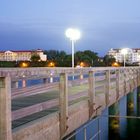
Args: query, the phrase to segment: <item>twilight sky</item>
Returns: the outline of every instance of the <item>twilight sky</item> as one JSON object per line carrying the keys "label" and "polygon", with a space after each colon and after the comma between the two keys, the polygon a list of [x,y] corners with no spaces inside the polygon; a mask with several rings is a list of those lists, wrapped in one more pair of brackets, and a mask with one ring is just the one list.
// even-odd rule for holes
{"label": "twilight sky", "polygon": [[65,35],[65,30],[70,27],[74,27],[80,29],[82,33],[82,38],[75,43],[75,51],[81,50],[82,51],[88,49],[98,53],[101,56],[105,55],[110,48],[119,48],[126,47],[135,48],[139,48],[140,44],[140,0],[0,0],[0,50],[18,50],[39,49],[48,50],[53,49],[66,51],[67,53],[71,53],[71,48],[69,39]]}

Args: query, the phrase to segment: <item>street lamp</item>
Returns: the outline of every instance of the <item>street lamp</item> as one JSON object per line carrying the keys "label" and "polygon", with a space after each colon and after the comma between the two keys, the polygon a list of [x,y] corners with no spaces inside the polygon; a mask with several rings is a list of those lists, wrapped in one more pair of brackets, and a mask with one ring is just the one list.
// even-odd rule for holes
{"label": "street lamp", "polygon": [[79,30],[78,29],[70,28],[68,29],[67,29],[65,33],[66,35],[66,37],[70,38],[72,50],[72,68],[74,68],[74,42],[79,39],[80,39],[81,34]]}
{"label": "street lamp", "polygon": [[129,49],[125,48],[121,50],[121,54],[123,54],[124,62],[124,66],[125,68],[125,63],[126,59],[125,61],[126,58],[125,57],[128,52],[128,50]]}

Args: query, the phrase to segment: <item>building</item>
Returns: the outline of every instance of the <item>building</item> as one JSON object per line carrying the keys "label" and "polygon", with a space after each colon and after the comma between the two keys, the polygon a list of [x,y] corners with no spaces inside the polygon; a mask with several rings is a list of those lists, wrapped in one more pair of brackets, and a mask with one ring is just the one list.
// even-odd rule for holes
{"label": "building", "polygon": [[[139,63],[140,65],[140,48],[135,48],[137,49],[132,48],[134,49],[126,48],[127,51],[125,52],[127,52],[125,56],[126,62],[128,63],[132,63],[130,64],[135,63]],[[110,55],[114,56],[117,62],[123,62],[124,60],[124,54],[122,54],[121,50],[123,49],[113,49],[111,48],[108,53],[108,55]]]}
{"label": "building", "polygon": [[30,61],[31,56],[34,54],[38,54],[40,56],[40,60],[42,61],[46,61],[47,59],[47,55],[44,54],[43,50],[37,49],[39,50],[27,50],[13,51],[8,51],[10,50],[6,51],[0,51],[0,61]]}

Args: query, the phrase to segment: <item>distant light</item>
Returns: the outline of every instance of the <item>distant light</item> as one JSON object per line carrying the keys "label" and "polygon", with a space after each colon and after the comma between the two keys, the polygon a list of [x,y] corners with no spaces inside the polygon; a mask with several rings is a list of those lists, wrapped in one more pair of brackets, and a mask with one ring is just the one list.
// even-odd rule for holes
{"label": "distant light", "polygon": [[124,64],[124,68],[125,66],[126,57],[125,59],[126,55],[126,54],[128,54],[128,51],[131,49],[127,48],[123,48],[121,51],[121,54],[123,54]]}
{"label": "distant light", "polygon": [[28,63],[26,62],[22,62],[20,66],[21,67],[25,68],[28,67]]}
{"label": "distant light", "polygon": [[122,54],[126,55],[128,52],[128,48],[123,48],[121,51]]}
{"label": "distant light", "polygon": [[84,62],[81,62],[80,65],[82,67],[86,66],[85,65]]}
{"label": "distant light", "polygon": [[70,40],[76,40],[80,39],[81,35],[80,31],[78,29],[70,28],[66,30],[66,33],[65,33],[68,38],[70,38]]}
{"label": "distant light", "polygon": [[119,67],[120,65],[116,62],[115,62],[111,65],[114,67]]}
{"label": "distant light", "polygon": [[55,63],[53,62],[49,62],[48,65],[48,67],[55,67]]}

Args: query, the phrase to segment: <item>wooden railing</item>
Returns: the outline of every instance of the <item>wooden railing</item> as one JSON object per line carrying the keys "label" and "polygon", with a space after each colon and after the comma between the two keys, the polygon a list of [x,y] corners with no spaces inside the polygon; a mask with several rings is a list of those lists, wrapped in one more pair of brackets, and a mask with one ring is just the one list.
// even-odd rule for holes
{"label": "wooden railing", "polygon": [[[59,107],[58,111],[60,115],[59,119],[60,123],[60,137],[62,138],[65,134],[67,130],[67,122],[69,117],[68,114],[68,109],[69,105],[79,102],[83,100],[88,100],[89,104],[89,119],[96,115],[97,109],[102,108],[102,109],[109,106],[120,99],[120,98],[128,93],[140,85],[140,68],[138,67],[115,68],[84,68],[76,69],[78,68],[71,69],[73,68],[40,68],[10,69],[0,69],[0,140],[12,140],[12,132],[11,123],[17,120],[54,107]],[[42,95],[43,93],[47,96],[51,97],[49,100],[44,100],[40,102],[36,102],[33,104],[11,110],[11,101],[12,103],[12,109],[15,103],[29,97],[33,97]],[[44,80],[43,84],[26,87],[20,88],[19,89],[17,85],[19,80],[40,79],[40,78]],[[57,81],[53,83],[49,83],[48,80],[50,78],[57,77]],[[55,90],[55,98],[52,98],[51,96]],[[17,86],[11,86],[15,84]]]}

